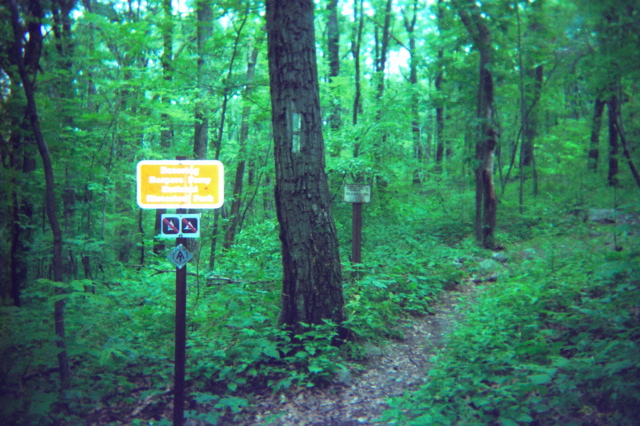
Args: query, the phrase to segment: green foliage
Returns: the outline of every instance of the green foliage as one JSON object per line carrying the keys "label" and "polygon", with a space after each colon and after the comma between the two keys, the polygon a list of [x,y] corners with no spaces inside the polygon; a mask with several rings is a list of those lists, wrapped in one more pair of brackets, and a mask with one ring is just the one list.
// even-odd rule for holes
{"label": "green foliage", "polygon": [[[488,424],[494,422],[505,424],[537,423],[542,424],[559,424],[574,419],[584,423],[633,424],[639,413],[640,394],[638,344],[640,333],[637,310],[640,303],[638,272],[640,257],[637,251],[603,261],[603,254],[570,245],[571,241],[559,243],[557,239],[544,242],[545,257],[523,262],[521,266],[512,270],[509,278],[483,290],[475,304],[465,307],[468,311],[466,323],[453,334],[445,350],[434,359],[436,364],[429,374],[428,382],[415,394],[395,399],[390,410],[385,413],[385,420],[408,424]],[[563,252],[561,261],[554,260],[552,252],[559,249]]]}

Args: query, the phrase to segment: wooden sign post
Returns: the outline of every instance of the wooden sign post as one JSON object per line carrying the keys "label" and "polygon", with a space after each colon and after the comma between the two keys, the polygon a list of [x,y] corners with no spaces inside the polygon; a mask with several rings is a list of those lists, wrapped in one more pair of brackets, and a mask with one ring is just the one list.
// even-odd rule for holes
{"label": "wooden sign post", "polygon": [[371,185],[353,184],[346,184],[344,187],[344,202],[352,203],[352,257],[351,261],[353,265],[361,264],[362,246],[362,203],[370,203],[371,199]]}

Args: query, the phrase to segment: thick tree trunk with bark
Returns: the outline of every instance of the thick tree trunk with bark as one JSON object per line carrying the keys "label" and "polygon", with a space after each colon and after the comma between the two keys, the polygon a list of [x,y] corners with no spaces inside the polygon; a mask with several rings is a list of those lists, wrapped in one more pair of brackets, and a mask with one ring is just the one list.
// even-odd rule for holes
{"label": "thick tree trunk with bark", "polygon": [[305,330],[301,323],[321,324],[328,319],[339,325],[345,320],[341,270],[336,230],[330,210],[330,196],[325,168],[324,145],[316,63],[313,2],[309,0],[267,0],[267,15],[268,48],[276,177],[275,196],[282,245],[283,279],[281,322],[296,334]]}

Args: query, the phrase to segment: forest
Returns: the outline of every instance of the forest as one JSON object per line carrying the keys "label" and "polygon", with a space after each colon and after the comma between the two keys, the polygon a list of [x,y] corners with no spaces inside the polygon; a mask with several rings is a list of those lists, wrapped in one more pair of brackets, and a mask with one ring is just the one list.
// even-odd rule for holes
{"label": "forest", "polygon": [[[0,0],[0,423],[6,425],[250,425],[397,424],[404,425],[634,425],[640,415],[640,129],[640,2],[629,0]],[[139,163],[157,160],[221,165],[219,183],[225,201],[214,206],[144,207],[139,200]],[[200,215],[199,238],[162,238],[166,214]],[[366,185],[368,203],[348,199],[346,185]],[[176,242],[193,256],[185,267],[173,266]],[[181,356],[178,341],[180,323],[187,330]]]}

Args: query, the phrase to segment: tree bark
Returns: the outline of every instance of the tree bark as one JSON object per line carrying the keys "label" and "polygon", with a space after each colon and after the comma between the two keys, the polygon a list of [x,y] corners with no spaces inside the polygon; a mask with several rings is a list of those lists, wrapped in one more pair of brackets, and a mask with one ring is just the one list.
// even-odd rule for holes
{"label": "tree bark", "polygon": [[618,107],[618,98],[616,95],[612,95],[610,99],[607,101],[609,125],[609,164],[607,181],[610,186],[617,186],[618,182],[618,173],[619,169],[618,158],[619,151],[618,140],[618,130],[616,126],[616,119]]}
{"label": "tree bark", "polygon": [[411,94],[410,98],[411,106],[411,123],[413,140],[414,158],[417,164],[417,167],[413,174],[413,185],[419,185],[422,180],[422,164],[424,157],[424,150],[421,143],[418,93],[418,83],[417,68],[418,60],[416,48],[416,43],[415,30],[418,12],[418,1],[414,0],[413,5],[413,11],[411,19],[405,10],[403,10],[403,19],[405,28],[409,37],[410,71],[410,76],[409,80],[411,87]]}
{"label": "tree bark", "polygon": [[[384,23],[382,27],[382,33],[378,43],[376,43],[376,50],[377,54],[375,60],[376,84],[377,84],[376,99],[381,100],[384,93],[385,85],[385,70],[388,57],[388,53],[390,38],[390,28],[393,0],[387,0],[385,6],[384,19]],[[379,118],[382,112],[379,110],[376,116]]]}
{"label": "tree bark", "polygon": [[[37,73],[42,44],[41,22],[43,17],[43,12],[40,2],[36,0],[29,2],[27,7],[28,19],[24,19],[27,23],[28,40],[26,47],[22,44],[25,34],[25,30],[22,26],[17,4],[17,0],[10,0],[10,4],[14,41],[13,39],[12,53],[18,65],[18,70],[27,102],[26,114],[30,121],[35,140],[42,160],[45,179],[45,206],[53,238],[53,277],[55,282],[63,282],[62,237],[62,231],[56,214],[55,181],[52,163],[48,148],[41,130],[35,98],[34,80]],[[56,344],[59,350],[58,359],[62,389],[68,388],[70,375],[65,341],[64,300],[57,300],[54,305],[54,313]],[[56,293],[60,294],[62,290],[56,286]]]}
{"label": "tree bark", "polygon": [[492,58],[491,33],[475,1],[464,1],[464,7],[457,2],[458,13],[474,42],[474,47],[480,53],[477,116],[479,123],[479,129],[476,139],[475,154],[477,165],[475,170],[476,188],[476,208],[475,227],[477,240],[484,248],[495,248],[495,230],[497,211],[497,198],[493,181],[493,166],[494,154],[497,143],[496,132],[494,127],[493,110],[494,93],[493,78],[490,69],[490,65]]}
{"label": "tree bark", "polygon": [[[355,89],[352,116],[352,124],[355,126],[358,122],[358,115],[363,112],[361,97],[361,82],[360,59],[360,52],[364,22],[364,15],[362,11],[363,7],[363,0],[354,0],[353,6],[354,8],[354,28],[351,45],[351,51],[354,63],[354,81]],[[358,157],[358,143],[356,143],[354,150],[354,157]]]}
{"label": "tree bark", "polygon": [[[162,38],[163,42],[163,52],[161,58],[161,63],[163,74],[163,79],[167,85],[167,91],[172,79],[173,61],[173,30],[172,7],[171,0],[162,0],[162,5],[163,13],[161,25]],[[172,146],[174,136],[172,118],[165,112],[161,112],[161,119],[160,147],[166,150]],[[161,225],[161,216],[166,213],[166,209],[155,209],[154,236],[160,233]],[[165,243],[163,239],[155,239],[153,247],[154,254],[159,255],[163,253],[165,249]],[[162,99],[163,108],[170,108],[170,100],[168,96],[164,95]]]}
{"label": "tree bark", "polygon": [[[227,76],[224,82],[223,94],[223,98],[217,135],[215,142],[215,151],[214,158],[217,160],[220,154],[224,132],[227,108],[231,90],[231,80],[241,37],[242,31],[247,21],[249,14],[247,10],[244,16],[237,31],[233,46],[233,49],[227,72]],[[226,213],[225,206],[224,208],[215,210],[214,215],[209,263],[209,268],[214,269],[216,254],[219,229],[219,220],[221,211]]]}
{"label": "tree bark", "polygon": [[619,107],[615,119],[615,125],[617,132],[620,137],[620,141],[622,145],[623,149],[623,154],[625,158],[636,183],[640,189],[640,175],[632,160],[629,150],[626,136],[622,122],[622,115]]}
{"label": "tree bark", "polygon": [[[167,91],[172,80],[173,62],[173,28],[172,5],[171,0],[162,0],[162,5],[163,13],[161,27],[163,42],[163,52],[161,58],[161,64],[163,72],[163,78],[167,83]],[[173,142],[174,131],[173,130],[173,124],[170,116],[165,111],[161,115],[162,126],[161,133],[161,147],[166,148],[170,148]],[[170,102],[169,96],[164,95],[162,101],[164,105],[163,108],[169,108]]]}
{"label": "tree bark", "polygon": [[[437,98],[435,107],[436,117],[436,152],[435,156],[436,170],[440,172],[444,170],[443,165],[445,154],[444,128],[445,124],[444,111],[444,95],[442,87],[444,76],[444,48],[440,46],[437,56],[437,70],[434,82],[434,86]],[[440,34],[442,34],[444,23],[444,8],[442,0],[438,0],[437,7],[437,23]]]}
{"label": "tree bark", "polygon": [[590,147],[588,155],[588,168],[593,172],[597,172],[599,157],[599,138],[602,125],[602,117],[606,103],[599,97],[597,97],[594,102],[594,112],[591,132],[590,141]]}
{"label": "tree bark", "polygon": [[196,5],[197,23],[197,49],[198,53],[196,85],[197,83],[198,97],[195,106],[194,143],[194,157],[203,161],[207,157],[209,120],[209,110],[207,101],[208,91],[205,87],[209,82],[209,71],[210,63],[207,44],[213,34],[213,13],[211,4],[211,0],[199,0]]}
{"label": "tree bark", "polygon": [[[328,14],[327,32],[328,36],[329,77],[329,82],[333,82],[333,79],[339,75],[340,69],[340,62],[339,43],[340,37],[338,15],[338,0],[328,0],[327,10]],[[336,130],[340,128],[342,124],[340,111],[341,109],[339,96],[335,92],[333,86],[331,89],[331,104],[329,122],[331,130]],[[339,156],[339,149],[337,153]]]}
{"label": "tree bark", "polygon": [[241,219],[240,210],[242,205],[243,191],[243,183],[246,164],[246,142],[248,138],[249,126],[249,119],[251,107],[248,101],[252,91],[252,87],[259,49],[255,46],[250,53],[247,68],[246,85],[243,97],[246,102],[242,110],[240,134],[239,141],[239,159],[236,170],[230,212],[230,218],[225,237],[223,247],[226,251],[233,245],[237,229]]}
{"label": "tree bark", "polygon": [[[279,321],[295,334],[305,331],[303,324],[321,324],[328,319],[339,326],[345,319],[341,266],[339,256],[337,235],[330,208],[330,195],[325,167],[325,158],[316,63],[313,2],[309,0],[267,0],[267,19],[268,48],[276,177],[275,196],[282,246],[283,276],[282,309]],[[344,329],[340,328],[341,336],[345,337]]]}

